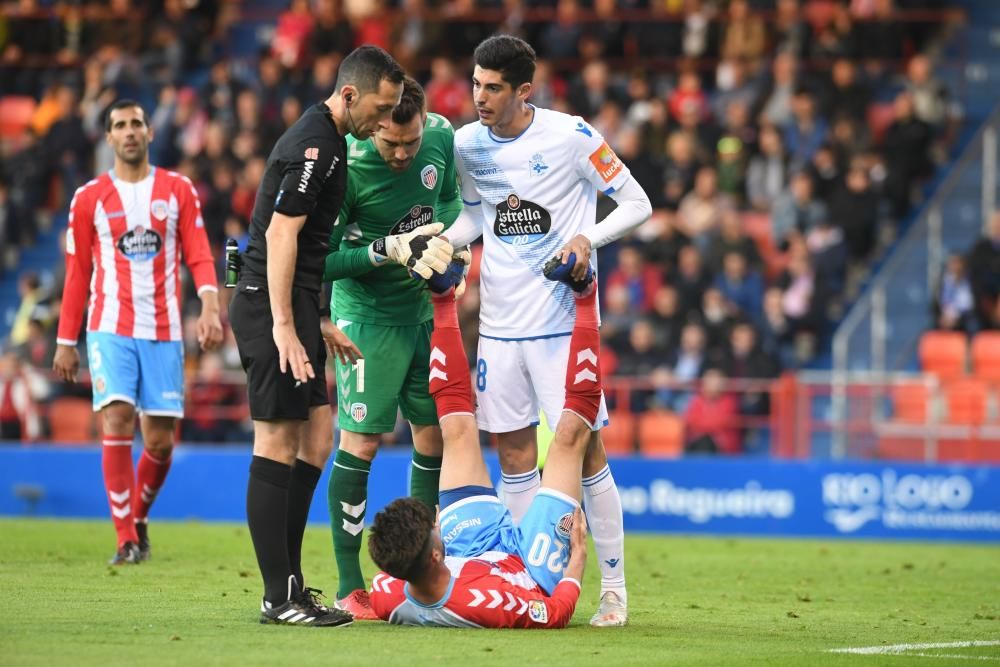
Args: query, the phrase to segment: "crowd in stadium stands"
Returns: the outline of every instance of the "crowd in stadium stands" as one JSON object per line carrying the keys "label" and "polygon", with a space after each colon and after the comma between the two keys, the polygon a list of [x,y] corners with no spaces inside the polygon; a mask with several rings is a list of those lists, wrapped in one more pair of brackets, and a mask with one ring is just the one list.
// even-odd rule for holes
{"label": "crowd in stadium stands", "polygon": [[[296,0],[270,11],[255,3],[120,0],[46,3],[23,0],[0,13],[0,92],[33,98],[23,133],[4,133],[0,177],[0,270],[16,266],[16,253],[65,210],[76,186],[113,163],[101,120],[110,101],[128,95],[146,103],[155,132],[150,161],[190,176],[199,191],[209,237],[218,256],[227,235],[245,244],[247,224],[269,148],[304,108],[332,91],[340,58],[356,44],[375,43],[387,48],[426,85],[430,108],[459,126],[473,120],[468,58],[478,40],[498,30],[520,34],[534,44],[540,56],[532,100],[539,105],[583,115],[607,138],[652,199],[655,215],[635,235],[600,251],[606,376],[643,378],[629,393],[609,396],[618,410],[668,409],[684,416],[691,450],[707,443],[729,454],[742,449],[740,429],[724,426],[740,415],[767,415],[766,392],[727,393],[732,379],[768,379],[808,362],[870,264],[918,196],[919,187],[944,154],[961,115],[957,104],[935,75],[930,53],[943,23],[938,13],[901,21],[907,10],[942,10],[938,0],[455,0],[440,3],[349,0]],[[18,409],[13,367],[50,368],[62,278],[55,266],[51,275],[24,275],[19,286],[22,302],[0,366],[0,426]],[[184,425],[186,439],[244,439],[243,390],[225,379],[240,367],[231,331],[221,352],[199,353],[193,332],[195,309],[188,308],[189,405],[229,405],[223,413],[195,409]],[[950,327],[997,325],[1000,277],[1000,221],[990,239],[980,244],[971,274],[960,258],[952,259],[942,284],[940,321]],[[240,57],[234,30],[247,20],[274,27],[263,48]],[[469,350],[476,340],[477,289],[473,283],[461,305]],[[993,291],[993,310],[971,314],[984,289]]]}

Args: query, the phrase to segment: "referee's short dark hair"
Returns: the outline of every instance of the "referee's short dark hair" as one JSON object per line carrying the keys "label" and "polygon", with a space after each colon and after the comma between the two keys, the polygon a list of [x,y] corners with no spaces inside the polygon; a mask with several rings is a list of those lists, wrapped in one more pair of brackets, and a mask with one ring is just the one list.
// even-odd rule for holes
{"label": "referee's short dark hair", "polygon": [[509,35],[495,35],[485,40],[478,45],[474,53],[474,63],[484,69],[499,71],[504,81],[509,83],[515,88],[525,83],[530,83],[534,78],[536,55],[534,50],[525,40]]}
{"label": "referee's short dark hair", "polygon": [[142,117],[143,121],[148,127],[149,123],[145,111],[140,103],[133,99],[120,99],[111,104],[105,112],[105,128],[106,132],[111,132],[111,115],[113,111],[126,108],[138,108],[142,113]]}
{"label": "referee's short dark hair", "polygon": [[399,104],[394,108],[391,117],[392,122],[402,125],[408,123],[416,116],[423,116],[426,111],[426,100],[424,91],[416,80],[407,75],[403,81],[403,90]]}
{"label": "referee's short dark hair", "polygon": [[380,47],[369,45],[362,45],[347,55],[341,63],[338,72],[335,90],[339,91],[345,85],[354,85],[358,90],[360,95],[377,91],[382,80],[387,80],[394,84],[401,84],[404,78],[404,73],[401,67],[391,55]]}

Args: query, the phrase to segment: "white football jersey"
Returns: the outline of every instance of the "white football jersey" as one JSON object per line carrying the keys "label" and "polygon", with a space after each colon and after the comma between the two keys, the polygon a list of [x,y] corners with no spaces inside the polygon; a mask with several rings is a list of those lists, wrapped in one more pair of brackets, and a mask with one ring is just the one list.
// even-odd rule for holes
{"label": "white football jersey", "polygon": [[[629,171],[599,133],[580,117],[535,107],[533,121],[523,133],[514,139],[500,139],[478,121],[457,130],[455,140],[456,165],[466,206],[482,209],[484,249],[481,268],[480,335],[491,338],[517,340],[571,334],[575,317],[575,301],[567,285],[544,279],[542,268],[569,240],[595,225],[597,191],[611,194],[630,179]],[[591,264],[596,266],[596,257],[592,255]]]}

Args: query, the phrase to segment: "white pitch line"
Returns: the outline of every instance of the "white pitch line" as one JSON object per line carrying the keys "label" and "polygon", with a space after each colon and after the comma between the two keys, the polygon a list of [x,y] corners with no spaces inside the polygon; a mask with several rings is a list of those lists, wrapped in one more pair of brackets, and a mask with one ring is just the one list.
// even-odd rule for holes
{"label": "white pitch line", "polygon": [[1000,657],[980,656],[971,656],[955,654],[943,654],[921,653],[905,653],[906,656],[928,657],[935,658],[957,659],[966,660],[1000,661]]}
{"label": "white pitch line", "polygon": [[963,648],[1000,646],[1000,640],[976,640],[969,641],[937,643],[898,644],[894,645],[831,649],[827,652],[836,653],[870,655],[896,655],[900,654],[913,655],[919,655],[925,657],[942,657],[964,659],[998,660],[998,658],[987,656],[968,656],[933,654],[922,654],[908,653],[912,651],[920,651],[930,649]]}

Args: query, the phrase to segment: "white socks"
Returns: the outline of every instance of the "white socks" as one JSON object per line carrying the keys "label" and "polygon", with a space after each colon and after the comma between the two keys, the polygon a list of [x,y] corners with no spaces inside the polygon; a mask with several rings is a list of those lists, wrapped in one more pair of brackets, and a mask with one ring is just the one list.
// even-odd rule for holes
{"label": "white socks", "polygon": [[529,472],[509,475],[505,473],[501,473],[501,479],[497,489],[499,498],[510,511],[514,524],[518,525],[530,506],[540,486],[540,476],[537,466]]}
{"label": "white socks", "polygon": [[582,480],[584,509],[593,538],[601,572],[601,593],[612,589],[625,601],[624,548],[623,513],[620,496],[609,467],[606,466],[596,474]]}

